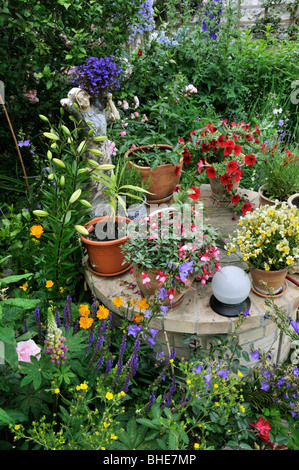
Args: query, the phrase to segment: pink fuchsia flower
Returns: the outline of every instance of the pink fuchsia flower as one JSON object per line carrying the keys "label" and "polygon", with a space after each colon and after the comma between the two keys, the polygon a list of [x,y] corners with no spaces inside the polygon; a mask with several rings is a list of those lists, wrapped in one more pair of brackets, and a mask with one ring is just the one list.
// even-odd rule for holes
{"label": "pink fuchsia flower", "polygon": [[142,283],[145,284],[146,284],[147,288],[150,282],[150,279],[147,274],[147,272],[142,272]]}
{"label": "pink fuchsia flower", "polygon": [[157,274],[156,279],[159,283],[163,284],[165,281],[167,277],[167,274],[164,273],[160,271],[158,271],[158,276]]}
{"label": "pink fuchsia flower", "polygon": [[37,346],[34,340],[30,339],[30,340],[18,342],[16,350],[18,356],[18,360],[20,361],[27,362],[31,362],[30,358],[32,357],[30,356],[37,356],[38,360],[40,357],[41,347]]}

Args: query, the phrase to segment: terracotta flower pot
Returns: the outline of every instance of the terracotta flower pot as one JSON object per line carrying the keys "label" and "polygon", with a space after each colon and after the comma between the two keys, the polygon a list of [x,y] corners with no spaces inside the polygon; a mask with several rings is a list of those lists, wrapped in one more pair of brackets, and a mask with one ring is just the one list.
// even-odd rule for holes
{"label": "terracotta flower pot", "polygon": [[[147,190],[151,193],[147,195],[147,204],[158,204],[169,201],[172,198],[173,192],[180,179],[180,172],[176,174],[175,167],[172,163],[160,165],[153,170],[150,170],[150,167],[140,166],[129,160],[129,166],[134,166],[141,174],[141,179],[146,182],[150,177],[150,186]],[[167,145],[160,144],[158,145],[148,145],[142,146],[128,150],[125,154],[125,158],[130,158],[136,152],[142,150],[149,150],[157,146],[161,150],[165,149],[170,150],[174,147]],[[180,169],[182,169],[183,163],[183,157],[180,161]]]}
{"label": "terracotta flower pot", "polygon": [[265,183],[264,185],[260,187],[258,191],[259,195],[259,206],[261,207],[265,205],[274,206],[276,203],[276,201],[268,198],[268,197],[265,196],[265,192],[267,187]]}
{"label": "terracotta flower pot", "polygon": [[287,202],[289,207],[294,207],[299,208],[299,193],[296,193],[289,197]]}
{"label": "terracotta flower pot", "polygon": [[[125,259],[121,249],[128,239],[127,235],[122,238],[104,241],[91,240],[82,235],[80,235],[82,242],[87,249],[88,257],[88,267],[91,272],[101,276],[115,276],[125,272],[132,266],[128,263],[123,263]],[[107,222],[109,217],[105,216],[92,219],[90,222],[85,225],[85,228],[90,231],[95,230],[95,225],[99,222]],[[131,219],[116,216],[116,222],[118,223],[131,222]]]}
{"label": "terracotta flower pot", "polygon": [[266,282],[268,289],[272,287],[274,295],[282,291],[288,270],[284,269],[273,271],[267,271],[260,269],[251,269],[250,272],[252,280],[252,286],[257,293],[264,295],[268,295],[269,291],[262,285],[260,281]]}
{"label": "terracotta flower pot", "polygon": [[[136,273],[136,269],[134,269],[134,277],[142,295],[146,298],[149,298],[156,295],[158,291],[164,285],[161,285],[157,282],[156,277],[159,274],[157,269],[145,270],[150,281],[147,285],[142,283],[142,277]],[[181,304],[184,298],[186,293],[191,289],[191,285],[194,280],[194,276],[188,276],[188,284],[181,290],[174,293],[174,297],[172,303],[172,308],[174,308]],[[163,303],[166,306],[170,306],[170,302],[168,297],[166,297]]]}

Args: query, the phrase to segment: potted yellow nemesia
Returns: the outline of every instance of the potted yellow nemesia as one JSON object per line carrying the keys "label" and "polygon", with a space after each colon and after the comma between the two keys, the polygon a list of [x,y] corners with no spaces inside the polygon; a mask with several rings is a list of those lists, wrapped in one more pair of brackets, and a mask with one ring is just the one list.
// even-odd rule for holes
{"label": "potted yellow nemesia", "polygon": [[240,218],[239,223],[240,228],[230,238],[226,248],[228,255],[234,252],[239,253],[243,259],[249,266],[252,279],[252,286],[256,293],[264,295],[269,293],[262,284],[262,282],[267,282],[267,288],[272,288],[274,294],[281,293],[289,267],[299,262],[299,209],[295,207],[291,208],[284,202],[272,206],[266,205],[256,209],[252,212],[248,212],[245,216]]}

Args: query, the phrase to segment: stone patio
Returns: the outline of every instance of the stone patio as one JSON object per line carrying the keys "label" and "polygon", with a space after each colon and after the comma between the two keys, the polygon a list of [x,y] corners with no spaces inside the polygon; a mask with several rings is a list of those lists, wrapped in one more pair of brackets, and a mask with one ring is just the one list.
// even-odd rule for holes
{"label": "stone patio", "polygon": [[[209,304],[212,293],[211,282],[206,283],[203,290],[200,282],[194,282],[191,289],[186,295],[182,304],[174,309],[168,311],[166,316],[152,320],[151,327],[159,329],[157,339],[161,342],[156,351],[164,351],[166,355],[173,345],[176,349],[177,357],[189,359],[191,350],[186,341],[188,336],[196,337],[203,351],[207,350],[213,337],[217,335],[233,335],[238,317],[224,317],[214,312]],[[272,350],[272,357],[274,362],[284,361],[290,350],[289,340],[276,326],[272,321],[264,319],[264,298],[251,291],[249,296],[251,301],[250,313],[238,331],[239,344],[243,349],[249,351],[259,348],[264,351]],[[121,310],[112,303],[113,298],[120,297],[137,301],[142,299],[135,282],[133,274],[128,271],[120,276],[112,277],[101,277],[90,272],[86,265],[85,276],[89,287],[99,301],[109,308],[113,315],[114,326],[120,325],[122,317]],[[227,256],[223,248],[227,236],[237,229],[239,217],[232,221],[233,210],[222,203],[217,205],[211,196],[209,185],[202,185],[200,194],[205,210],[205,221],[218,229],[224,239],[220,244],[221,259],[220,264],[223,266],[232,264],[245,269],[246,265],[235,255]],[[296,313],[299,307],[299,288],[292,282],[287,280],[286,291],[282,296],[275,298],[275,304],[285,311],[286,316],[296,319]],[[246,193],[253,204],[258,208],[259,202],[257,193],[250,191],[239,190]],[[299,282],[299,273],[290,275]]]}

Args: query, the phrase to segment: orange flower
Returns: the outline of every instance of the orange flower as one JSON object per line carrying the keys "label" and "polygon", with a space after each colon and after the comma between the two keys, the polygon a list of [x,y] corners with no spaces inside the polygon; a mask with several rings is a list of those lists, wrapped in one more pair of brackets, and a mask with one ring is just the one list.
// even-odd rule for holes
{"label": "orange flower", "polygon": [[35,225],[31,227],[30,233],[31,235],[37,237],[35,238],[40,238],[41,236],[44,231],[42,226],[40,225]]}
{"label": "orange flower", "polygon": [[54,284],[54,282],[50,280],[49,279],[46,283],[46,288],[51,288]]}
{"label": "orange flower", "polygon": [[94,320],[91,318],[86,316],[82,316],[79,321],[79,324],[81,328],[86,329],[90,328]]}
{"label": "orange flower", "polygon": [[140,309],[147,309],[149,308],[149,304],[148,304],[146,299],[145,298],[140,301],[138,301],[138,303],[137,307]]}
{"label": "orange flower", "polygon": [[123,305],[123,302],[121,297],[117,297],[114,301],[113,299],[112,302],[116,307],[121,307],[119,306]]}
{"label": "orange flower", "polygon": [[90,312],[89,307],[88,305],[81,304],[79,310],[80,315],[83,316],[88,316]]}
{"label": "orange flower", "polygon": [[27,282],[25,283],[21,286],[19,286],[19,288],[24,290],[25,292],[28,288],[28,283]]}
{"label": "orange flower", "polygon": [[136,323],[142,322],[144,320],[144,316],[139,314],[138,314],[134,316],[132,320]]}
{"label": "orange flower", "polygon": [[109,315],[109,310],[107,308],[102,305],[101,305],[98,310],[96,314],[96,316],[100,319],[106,319]]}

